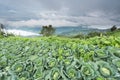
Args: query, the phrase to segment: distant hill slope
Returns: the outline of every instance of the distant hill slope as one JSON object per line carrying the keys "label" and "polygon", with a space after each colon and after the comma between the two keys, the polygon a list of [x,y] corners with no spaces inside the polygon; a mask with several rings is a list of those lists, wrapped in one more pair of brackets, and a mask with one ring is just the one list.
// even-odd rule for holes
{"label": "distant hill slope", "polygon": [[[93,31],[105,31],[105,29],[89,28],[91,27],[88,26],[63,26],[59,27],[55,27],[56,31],[55,34],[58,35],[63,35],[68,36],[75,35],[81,33],[86,34]],[[36,27],[15,27],[17,28],[13,27],[8,27],[5,29],[10,30],[22,30],[28,32],[26,31],[33,33],[38,34],[42,28],[38,26]]]}
{"label": "distant hill slope", "polygon": [[94,28],[90,28],[86,26],[77,26],[75,27],[60,27],[56,28],[56,34],[61,35],[67,36],[71,36],[82,33],[82,34],[86,34],[90,32],[97,32],[95,31],[99,32],[103,32],[107,30],[108,29],[100,29]]}

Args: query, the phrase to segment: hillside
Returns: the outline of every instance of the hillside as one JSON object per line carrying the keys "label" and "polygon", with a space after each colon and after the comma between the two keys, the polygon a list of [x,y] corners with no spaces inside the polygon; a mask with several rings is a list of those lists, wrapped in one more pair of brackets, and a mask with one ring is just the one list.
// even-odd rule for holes
{"label": "hillside", "polygon": [[[81,33],[86,34],[93,31],[102,32],[103,32],[107,29],[103,29],[91,28],[90,27],[86,25],[87,26],[84,25],[80,25],[82,26],[66,26],[54,27],[56,31],[55,30],[55,35],[60,35],[71,36]],[[15,34],[19,35],[20,34],[22,36],[26,36],[24,35],[28,36],[26,35],[33,36],[38,36],[40,31],[41,31],[42,27],[41,26],[31,27],[25,27],[27,26],[21,27],[12,27],[8,26],[10,27],[6,27],[6,30],[11,33],[12,32]],[[25,33],[27,34],[24,34]]]}

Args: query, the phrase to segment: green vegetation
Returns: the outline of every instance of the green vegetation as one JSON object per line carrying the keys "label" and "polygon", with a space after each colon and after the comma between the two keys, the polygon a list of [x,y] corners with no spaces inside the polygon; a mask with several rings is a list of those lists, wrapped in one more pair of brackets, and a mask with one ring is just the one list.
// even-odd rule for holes
{"label": "green vegetation", "polygon": [[113,31],[117,30],[117,28],[115,24],[113,27],[112,26],[110,30]]}
{"label": "green vegetation", "polygon": [[94,31],[96,32],[92,31],[94,32],[90,32],[87,34],[83,34],[79,33],[81,34],[76,34],[76,35],[69,37],[72,38],[77,38],[82,39],[86,39],[94,37],[98,37],[96,36],[100,37],[105,36],[120,36],[120,28],[117,28],[115,24],[114,26],[109,29],[108,29],[104,31],[98,31],[100,32]]}
{"label": "green vegetation", "polygon": [[41,34],[44,36],[50,36],[54,34],[55,30],[52,26],[53,25],[48,25],[50,26],[42,26],[42,29],[40,33]]}
{"label": "green vegetation", "polygon": [[120,36],[103,36],[99,37],[97,36],[92,38],[84,39],[74,39],[58,37],[51,36],[53,37],[43,37],[33,38],[13,37],[1,38],[0,41],[0,80],[93,80],[119,80],[120,78]]}
{"label": "green vegetation", "polygon": [[0,37],[3,37],[5,34],[4,29],[4,25],[0,23]]}
{"label": "green vegetation", "polygon": [[5,31],[5,26],[4,25],[0,23],[0,38],[11,36],[16,36],[14,34],[5,32],[6,30]]}
{"label": "green vegetation", "polygon": [[[43,26],[41,33],[44,37],[29,38],[12,36],[6,37],[5,38],[3,34],[1,34],[2,38],[0,38],[0,80],[119,80],[120,78],[120,33],[119,29],[115,28],[117,26],[114,26],[108,31],[104,33],[100,32],[92,32],[86,35],[81,34],[76,36],[72,37],[72,39],[64,37],[60,37],[52,36],[50,35],[53,35],[55,31],[51,24],[48,26]],[[3,28],[4,27],[1,27],[0,32],[4,33]]]}

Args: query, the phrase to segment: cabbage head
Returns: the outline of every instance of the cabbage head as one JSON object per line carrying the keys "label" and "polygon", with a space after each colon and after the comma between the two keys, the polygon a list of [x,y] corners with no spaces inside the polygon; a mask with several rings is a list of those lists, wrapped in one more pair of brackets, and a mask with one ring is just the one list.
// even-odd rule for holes
{"label": "cabbage head", "polygon": [[60,69],[58,68],[54,68],[51,70],[51,72],[52,70],[51,75],[52,80],[59,80],[59,79],[61,76]]}
{"label": "cabbage head", "polygon": [[97,67],[94,63],[90,62],[86,63],[88,62],[84,63],[83,63],[80,71],[81,71],[82,76],[84,79],[85,80],[89,80],[94,79],[97,75],[98,74],[97,71]]}
{"label": "cabbage head", "polygon": [[112,67],[110,64],[104,61],[98,61],[97,64],[99,68],[98,68],[100,75],[106,78],[109,78],[114,76],[115,74],[115,69],[113,68]]}
{"label": "cabbage head", "polygon": [[17,62],[19,63],[15,62],[17,63],[13,64],[12,69],[14,72],[19,73],[23,71],[24,71],[25,66],[24,65],[22,62]]}

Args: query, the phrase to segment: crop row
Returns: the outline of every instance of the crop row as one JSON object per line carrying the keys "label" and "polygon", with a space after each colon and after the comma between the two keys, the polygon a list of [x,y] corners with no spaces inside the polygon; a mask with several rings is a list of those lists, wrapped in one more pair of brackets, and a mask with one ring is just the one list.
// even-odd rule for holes
{"label": "crop row", "polygon": [[[115,42],[112,46],[107,46],[102,44],[101,46],[94,44],[82,44],[85,42],[79,41],[74,41],[76,40],[69,41],[68,39],[64,40],[56,39],[52,38],[48,38],[36,40],[25,39],[19,38],[7,38],[5,39],[1,39],[0,42],[0,80],[107,80],[119,80],[120,78],[120,53],[119,42]],[[114,44],[119,44],[117,48]],[[89,43],[93,43],[90,39]],[[110,44],[108,43],[106,42],[106,44]]]}

